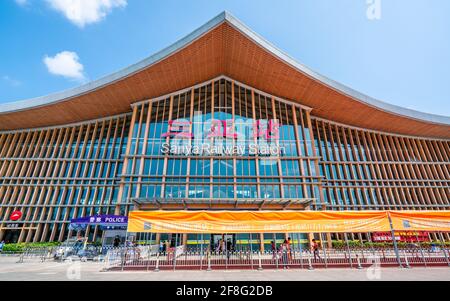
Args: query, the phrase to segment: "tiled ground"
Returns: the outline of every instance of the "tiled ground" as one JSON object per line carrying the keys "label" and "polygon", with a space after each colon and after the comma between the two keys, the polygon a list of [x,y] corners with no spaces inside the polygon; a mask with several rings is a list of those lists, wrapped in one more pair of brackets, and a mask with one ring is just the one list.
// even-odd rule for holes
{"label": "tiled ground", "polygon": [[306,281],[329,280],[349,280],[362,281],[385,280],[389,281],[404,280],[422,280],[427,281],[450,280],[450,268],[443,267],[429,268],[420,268],[416,267],[411,269],[389,268],[376,269],[372,268],[359,270],[355,269],[317,269],[312,271],[295,269],[283,270],[265,270],[261,271],[253,270],[211,271],[173,271],[147,272],[143,271],[135,272],[102,272],[103,263],[79,262],[65,263],[50,261],[42,263],[37,259],[29,259],[22,263],[17,263],[18,258],[0,256],[0,281],[9,280],[105,280],[121,281],[154,280],[204,280],[223,281],[232,280],[243,281],[247,280],[256,281],[269,281],[292,280]]}

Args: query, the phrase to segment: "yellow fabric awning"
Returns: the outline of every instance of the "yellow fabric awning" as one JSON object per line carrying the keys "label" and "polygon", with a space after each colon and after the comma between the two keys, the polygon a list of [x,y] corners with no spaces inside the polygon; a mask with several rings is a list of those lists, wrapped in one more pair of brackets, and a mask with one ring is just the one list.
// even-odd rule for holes
{"label": "yellow fabric awning", "polygon": [[386,211],[133,211],[129,213],[128,224],[128,232],[178,233],[273,233],[296,232],[355,232],[386,231],[390,230],[389,222]]}
{"label": "yellow fabric awning", "polygon": [[391,218],[393,227],[396,230],[402,230],[409,231],[407,230],[424,231],[439,231],[446,232],[450,231],[450,211],[388,211]]}
{"label": "yellow fabric awning", "polygon": [[389,217],[391,218],[393,229],[404,231],[414,230],[433,231],[450,231],[450,211],[131,211],[128,218],[128,232],[177,233],[284,233],[295,232],[302,233],[313,232],[317,233],[372,232],[379,232],[390,231]]}

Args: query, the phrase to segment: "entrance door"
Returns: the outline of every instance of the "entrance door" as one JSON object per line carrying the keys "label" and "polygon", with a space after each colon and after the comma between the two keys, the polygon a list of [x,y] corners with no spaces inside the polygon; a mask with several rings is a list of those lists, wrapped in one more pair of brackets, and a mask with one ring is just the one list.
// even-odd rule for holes
{"label": "entrance door", "polygon": [[[211,237],[211,250],[216,251],[218,251],[219,242],[223,239],[225,242],[225,246],[229,240],[230,241],[232,246],[236,245],[235,244],[235,234],[212,234]],[[220,250],[223,251],[225,250]]]}
{"label": "entrance door", "polygon": [[20,230],[5,230],[4,238],[5,243],[17,243],[20,234]]}

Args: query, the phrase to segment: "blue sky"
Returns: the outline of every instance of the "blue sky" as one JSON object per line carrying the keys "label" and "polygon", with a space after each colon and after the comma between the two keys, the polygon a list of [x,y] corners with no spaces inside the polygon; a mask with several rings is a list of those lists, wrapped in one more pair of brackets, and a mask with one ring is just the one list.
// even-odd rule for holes
{"label": "blue sky", "polygon": [[[0,0],[0,102],[8,102],[45,95],[80,85],[107,75],[139,61],[171,44],[205,23],[223,10],[227,10],[269,41],[298,61],[326,76],[363,93],[386,102],[429,113],[450,116],[450,0],[304,0],[280,1],[257,0],[169,0],[163,1],[141,0],[29,0]],[[379,19],[368,18],[367,9],[375,7],[367,2],[380,2]]]}

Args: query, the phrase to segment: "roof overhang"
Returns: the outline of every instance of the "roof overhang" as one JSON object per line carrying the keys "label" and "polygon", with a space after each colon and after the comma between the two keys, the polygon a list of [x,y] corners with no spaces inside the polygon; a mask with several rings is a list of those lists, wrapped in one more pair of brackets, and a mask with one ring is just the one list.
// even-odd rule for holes
{"label": "roof overhang", "polygon": [[294,209],[304,209],[317,199],[312,198],[292,199],[259,199],[255,198],[251,199],[192,199],[188,198],[182,199],[158,198],[130,198],[128,201],[134,204],[135,210],[158,210],[162,209],[169,210],[199,210],[203,209],[214,210],[230,209],[237,210],[245,209],[260,210],[275,209],[279,210]]}
{"label": "roof overhang", "polygon": [[450,117],[428,114],[389,104],[369,97],[323,76],[300,64],[255,33],[226,11],[219,15],[184,38],[165,49],[140,62],[113,74],[79,87],[47,96],[0,105],[0,130],[9,130],[61,125],[110,116],[130,111],[130,104],[156,97],[189,87],[219,76],[224,75],[281,98],[297,102],[312,108],[312,115],[333,121],[357,127],[392,133],[415,136],[450,139]]}

